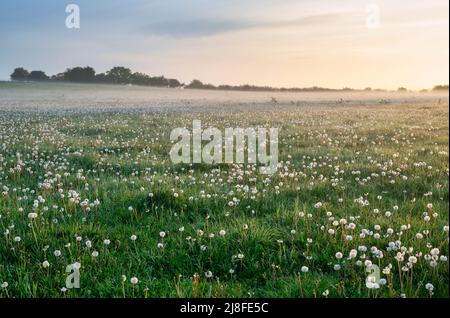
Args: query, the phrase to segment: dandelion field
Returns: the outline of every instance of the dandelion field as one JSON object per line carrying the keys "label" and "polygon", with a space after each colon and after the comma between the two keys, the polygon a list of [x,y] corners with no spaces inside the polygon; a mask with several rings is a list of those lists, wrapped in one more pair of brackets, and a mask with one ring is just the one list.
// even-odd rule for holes
{"label": "dandelion field", "polygon": [[[449,297],[448,243],[449,201],[448,185],[449,167],[448,97],[411,98],[403,95],[385,103],[378,97],[365,100],[359,97],[349,102],[324,97],[324,101],[299,102],[301,95],[280,97],[275,101],[260,95],[253,101],[226,93],[219,101],[213,96],[207,99],[181,96],[175,106],[165,108],[165,96],[171,90],[136,92],[127,88],[105,88],[101,94],[77,86],[48,94],[45,87],[32,88],[0,87],[0,259],[0,297],[358,297]],[[190,127],[194,118],[217,128],[261,126],[280,128],[278,173],[270,176],[259,174],[255,166],[245,165],[172,164],[168,155],[171,145],[168,134],[175,127]],[[65,289],[66,265],[80,263],[80,288]],[[380,267],[381,283],[371,289],[366,286],[366,269],[371,263]],[[128,104],[113,94],[130,97]],[[139,94],[160,94],[138,99]],[[146,103],[160,106],[146,107]]]}

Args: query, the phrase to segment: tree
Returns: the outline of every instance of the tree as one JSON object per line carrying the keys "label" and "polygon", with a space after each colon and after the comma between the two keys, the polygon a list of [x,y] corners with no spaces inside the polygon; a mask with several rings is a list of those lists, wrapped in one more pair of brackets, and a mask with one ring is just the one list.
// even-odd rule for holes
{"label": "tree", "polygon": [[116,66],[118,67],[114,67],[106,73],[108,80],[112,82],[113,83],[119,84],[123,84],[130,83],[132,72],[129,68],[127,68],[120,66]]}
{"label": "tree", "polygon": [[45,81],[49,79],[45,72],[41,71],[32,71],[28,76],[28,80],[33,81]]}
{"label": "tree", "polygon": [[11,80],[16,81],[26,81],[28,78],[29,72],[25,69],[22,67],[18,67],[20,68],[16,68],[12,74],[10,76]]}
{"label": "tree", "polygon": [[149,85],[150,77],[147,75],[143,73],[136,72],[131,75],[131,83],[137,85]]}
{"label": "tree", "polygon": [[176,79],[169,79],[168,82],[168,86],[172,88],[180,87],[181,85],[181,83]]}
{"label": "tree", "polygon": [[67,69],[65,73],[64,74],[64,79],[73,82],[93,82],[95,78],[95,71],[92,67],[86,66],[88,67],[75,67],[71,69]]}
{"label": "tree", "polygon": [[101,83],[106,83],[108,82],[108,78],[106,74],[104,73],[100,73],[95,75],[95,81]]}
{"label": "tree", "polygon": [[189,83],[188,88],[203,88],[204,86],[204,84],[199,80],[195,79],[193,80],[192,80],[190,84]]}
{"label": "tree", "polygon": [[66,73],[57,73],[56,75],[52,75],[51,78],[52,81],[63,81],[65,80],[64,75]]}
{"label": "tree", "polygon": [[449,85],[436,85],[435,87],[434,85],[433,91],[448,91],[449,89]]}
{"label": "tree", "polygon": [[403,87],[399,87],[401,88],[398,88],[398,92],[407,92],[407,88]]}

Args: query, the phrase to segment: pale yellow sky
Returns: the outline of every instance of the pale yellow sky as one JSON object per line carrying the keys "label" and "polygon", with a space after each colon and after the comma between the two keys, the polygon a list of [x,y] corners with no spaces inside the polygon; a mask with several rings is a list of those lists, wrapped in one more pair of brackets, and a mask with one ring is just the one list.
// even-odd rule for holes
{"label": "pale yellow sky", "polygon": [[[445,0],[288,0],[281,1],[269,0],[197,0],[187,1],[179,0],[153,1],[131,0],[126,2],[111,0],[107,2],[80,0],[81,18],[81,30],[69,31],[62,27],[65,15],[53,1],[44,0],[39,7],[30,8],[29,17],[25,8],[4,8],[8,15],[4,17],[0,14],[0,37],[5,44],[0,51],[2,63],[1,78],[5,77],[13,67],[22,66],[46,70],[50,74],[62,71],[67,67],[78,65],[91,65],[100,73],[115,65],[122,65],[153,75],[164,75],[188,82],[195,78],[215,84],[252,84],[291,87],[319,86],[337,88],[347,87],[362,88],[366,87],[395,89],[403,85],[411,89],[428,88],[438,84],[449,84],[449,2]],[[46,6],[44,16],[37,14],[42,5]]]}
{"label": "pale yellow sky", "polygon": [[367,28],[365,6],[345,8],[349,10],[341,13],[321,13],[305,23],[295,22],[277,25],[260,26],[236,32],[221,34],[212,37],[180,40],[183,50],[171,50],[170,54],[159,57],[158,61],[170,73],[177,74],[181,68],[187,77],[194,73],[199,78],[216,84],[225,82],[230,84],[253,83],[259,85],[286,86],[296,86],[353,87],[362,88],[367,86],[394,89],[403,86],[413,89],[428,87],[441,83],[447,84],[449,76],[448,1],[435,1],[436,5],[418,4],[408,7],[391,4],[396,1],[380,2],[380,22],[378,28]]}

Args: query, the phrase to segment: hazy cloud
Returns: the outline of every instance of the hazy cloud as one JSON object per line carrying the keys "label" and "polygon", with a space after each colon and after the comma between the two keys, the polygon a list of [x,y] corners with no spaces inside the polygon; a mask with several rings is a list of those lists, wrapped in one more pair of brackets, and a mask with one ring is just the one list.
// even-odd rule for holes
{"label": "hazy cloud", "polygon": [[207,36],[236,31],[241,31],[249,29],[264,28],[302,27],[325,26],[328,24],[335,24],[340,22],[344,25],[348,25],[355,21],[356,15],[350,12],[344,13],[314,15],[292,20],[254,21],[248,20],[204,19],[178,20],[172,20],[156,21],[146,25],[143,29],[145,33],[160,36],[183,37],[192,37]]}

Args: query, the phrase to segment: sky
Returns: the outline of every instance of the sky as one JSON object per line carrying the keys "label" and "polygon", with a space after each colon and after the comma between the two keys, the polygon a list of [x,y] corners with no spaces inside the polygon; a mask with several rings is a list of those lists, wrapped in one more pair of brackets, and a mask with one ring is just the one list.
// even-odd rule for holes
{"label": "sky", "polygon": [[[52,75],[63,71],[68,67],[91,65],[100,73],[116,65],[129,67],[134,71],[175,78],[187,83],[194,79],[199,79],[206,83],[239,85],[243,84],[266,85],[277,87],[303,87],[318,86],[334,88],[380,88],[395,89],[402,86],[412,89],[428,88],[449,82],[449,0],[443,0],[180,0],[39,0],[0,0],[0,80],[7,80],[15,67],[22,66],[30,70],[43,70]],[[72,3],[80,7],[80,29],[66,28],[66,6]]]}

